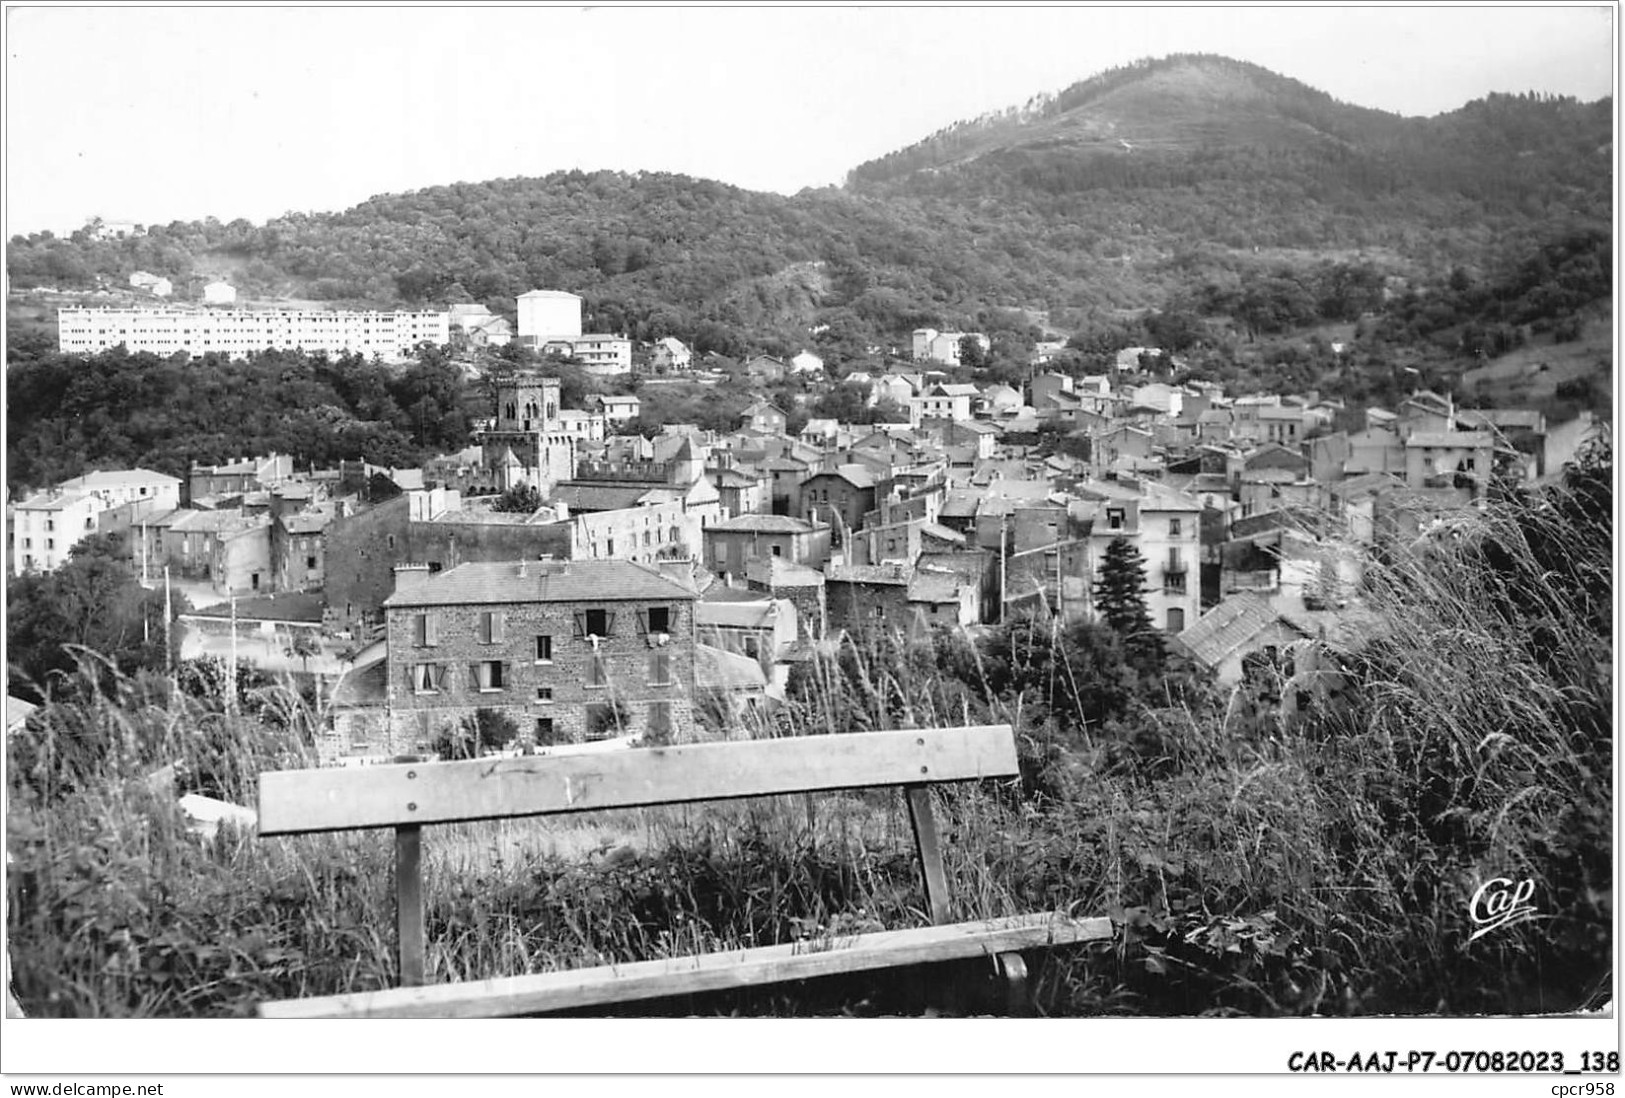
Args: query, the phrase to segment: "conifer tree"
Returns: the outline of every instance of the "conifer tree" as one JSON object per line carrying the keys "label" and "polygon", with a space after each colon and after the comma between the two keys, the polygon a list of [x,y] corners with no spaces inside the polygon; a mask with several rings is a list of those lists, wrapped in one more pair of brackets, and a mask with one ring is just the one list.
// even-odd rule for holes
{"label": "conifer tree", "polygon": [[1123,537],[1117,537],[1107,546],[1093,590],[1096,607],[1103,621],[1121,637],[1130,664],[1143,673],[1154,673],[1162,669],[1164,653],[1162,639],[1154,628],[1144,595],[1146,564],[1138,546]]}

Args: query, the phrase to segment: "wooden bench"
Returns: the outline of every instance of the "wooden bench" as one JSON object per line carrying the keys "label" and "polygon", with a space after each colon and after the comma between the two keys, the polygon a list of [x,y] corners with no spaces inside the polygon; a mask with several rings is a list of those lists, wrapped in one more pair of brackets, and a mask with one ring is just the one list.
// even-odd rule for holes
{"label": "wooden bench", "polygon": [[[1013,730],[1004,725],[816,736],[640,749],[593,755],[560,755],[263,773],[260,780],[259,834],[273,836],[387,827],[396,829],[395,867],[401,987],[379,991],[263,1003],[262,1017],[450,1017],[509,1016],[607,1005],[901,966],[988,956],[1005,984],[1011,1010],[1020,1014],[1029,1002],[1021,952],[1112,937],[1109,918],[1076,919],[1049,913],[953,923],[930,787],[935,784],[1018,775]],[[423,987],[425,947],[420,830],[426,825],[894,785],[905,792],[932,926],[861,934],[808,945],[801,942],[683,957]]]}

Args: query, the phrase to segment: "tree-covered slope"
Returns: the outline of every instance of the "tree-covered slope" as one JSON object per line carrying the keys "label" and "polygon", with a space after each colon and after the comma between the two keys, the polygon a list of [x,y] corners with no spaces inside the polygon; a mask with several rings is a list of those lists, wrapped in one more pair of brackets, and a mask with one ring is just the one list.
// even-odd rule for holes
{"label": "tree-covered slope", "polygon": [[565,172],[379,196],[339,214],[289,214],[257,228],[245,221],[173,223],[121,241],[39,234],[13,239],[7,265],[14,286],[88,286],[98,275],[121,284],[137,268],[165,275],[182,287],[224,273],[248,295],[394,306],[477,300],[511,313],[514,296],[536,287],[567,288],[586,297],[588,326],[648,339],[674,334],[706,351],[794,350],[811,340],[836,353],[899,340],[918,324],[987,326],[990,310],[1012,310],[1063,333],[1110,309],[1154,307],[1253,257],[1294,253],[1306,262],[1358,252],[1390,273],[1436,275],[1535,247],[1560,230],[1606,224],[1611,216],[1611,103],[1498,95],[1433,119],[1407,119],[1341,103],[1294,80],[1224,58],[1181,56],[1112,70],[1019,110],[958,126],[853,171],[847,185],[782,197],[676,175]]}

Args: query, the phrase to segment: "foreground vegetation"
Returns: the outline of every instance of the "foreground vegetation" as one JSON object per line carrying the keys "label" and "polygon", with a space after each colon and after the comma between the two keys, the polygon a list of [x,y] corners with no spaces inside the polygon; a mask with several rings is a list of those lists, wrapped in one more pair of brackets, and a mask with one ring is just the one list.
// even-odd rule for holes
{"label": "foreground vegetation", "polygon": [[[787,730],[803,734],[1008,719],[1022,741],[1023,779],[950,793],[942,802],[956,918],[1047,908],[1114,915],[1117,941],[1045,963],[1038,979],[1042,1009],[1054,1014],[1253,1015],[1573,1011],[1607,978],[1612,920],[1612,451],[1590,451],[1560,492],[1510,499],[1395,556],[1371,576],[1366,597],[1390,627],[1361,651],[1271,671],[1226,694],[1189,668],[1149,664],[1108,629],[1014,621],[977,644],[948,634],[923,644],[857,636],[796,681]],[[273,685],[229,710],[216,690],[171,691],[163,678],[118,676],[83,651],[80,670],[48,685],[51,700],[9,745],[9,931],[18,997],[30,1015],[241,1016],[262,999],[382,987],[394,982],[388,836],[381,834],[262,840],[228,829],[205,841],[189,834],[173,794],[193,790],[251,805],[260,770],[312,764],[320,713]],[[594,817],[564,829],[524,823],[443,827],[427,843],[429,979],[445,981],[924,922],[906,822],[894,797],[864,794]],[[931,981],[897,975],[669,1004],[677,1012],[867,1014],[925,1010]],[[1468,898],[1492,876],[1533,881],[1540,918],[1469,942]]]}

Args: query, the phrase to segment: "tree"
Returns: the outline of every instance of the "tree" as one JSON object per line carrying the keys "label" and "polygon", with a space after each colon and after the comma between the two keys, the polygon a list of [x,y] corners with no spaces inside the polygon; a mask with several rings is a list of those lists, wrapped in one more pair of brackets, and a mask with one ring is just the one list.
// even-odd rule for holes
{"label": "tree", "polygon": [[304,670],[308,673],[308,662],[311,657],[320,654],[321,650],[320,644],[308,630],[295,630],[290,640],[290,644],[285,650],[285,654],[290,657],[300,658]]}
{"label": "tree", "polygon": [[477,758],[489,753],[503,750],[518,737],[519,731],[516,721],[504,711],[490,708],[480,708],[457,724],[443,730],[432,748],[442,760]]}
{"label": "tree", "polygon": [[501,494],[491,509],[496,512],[532,514],[541,508],[545,502],[539,489],[534,485],[527,482],[515,485]]}
{"label": "tree", "polygon": [[1138,547],[1126,538],[1117,537],[1107,546],[1093,591],[1097,610],[1107,625],[1122,638],[1129,663],[1142,673],[1153,674],[1161,669],[1164,658],[1163,640],[1154,628],[1145,600],[1146,564]]}
{"label": "tree", "polygon": [[989,361],[987,352],[983,348],[980,341],[975,335],[968,334],[961,337],[959,342],[960,358],[960,364],[966,367],[975,368],[985,367]]}
{"label": "tree", "polygon": [[[141,668],[163,669],[166,664],[163,592],[142,589],[131,567],[121,536],[93,535],[71,549],[70,559],[52,573],[20,576],[7,587],[7,660],[23,672],[23,678],[13,683],[12,691],[30,700],[38,700],[55,674],[71,674],[77,663],[69,645],[81,646],[106,656],[121,673],[130,674]],[[176,599],[174,613],[189,610],[184,599]]]}

